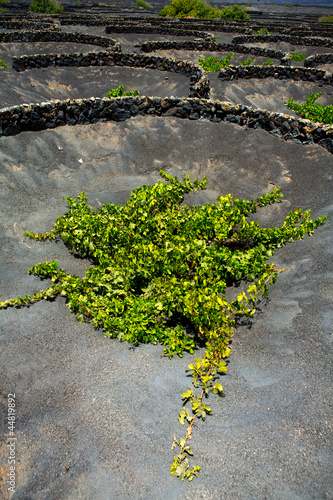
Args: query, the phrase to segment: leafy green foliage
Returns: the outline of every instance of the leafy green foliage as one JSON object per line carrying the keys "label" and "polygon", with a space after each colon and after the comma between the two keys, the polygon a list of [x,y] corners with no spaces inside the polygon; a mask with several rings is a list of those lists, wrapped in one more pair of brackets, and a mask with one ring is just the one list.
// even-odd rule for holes
{"label": "leafy green foliage", "polygon": [[326,16],[322,16],[317,20],[320,22],[333,22],[333,15],[330,15]]}
{"label": "leafy green foliage", "polygon": [[251,58],[246,61],[241,62],[240,65],[243,66],[250,66],[252,63],[254,59],[254,58],[255,57]]}
{"label": "leafy green foliage", "polygon": [[170,4],[166,6],[159,12],[159,16],[185,18],[197,18],[206,19],[217,18],[237,20],[251,20],[245,9],[237,5],[226,7],[222,9],[217,9],[213,7],[208,3],[203,0],[172,0]]}
{"label": "leafy green foliage", "polygon": [[29,9],[34,13],[38,13],[55,14],[60,13],[64,11],[64,7],[57,1],[59,0],[35,0],[30,4]]}
{"label": "leafy green foliage", "polygon": [[269,57],[267,61],[263,63],[263,66],[269,66],[274,65],[274,63]]}
{"label": "leafy green foliage", "polygon": [[296,61],[305,61],[306,57],[304,53],[299,54],[291,50],[290,55],[291,60]]}
{"label": "leafy green foliage", "polygon": [[267,28],[262,28],[258,30],[257,33],[259,35],[265,35],[270,36],[270,33]]}
{"label": "leafy green foliage", "polygon": [[321,95],[321,91],[314,95],[311,91],[309,96],[306,100],[304,104],[298,104],[293,102],[293,97],[291,97],[286,105],[288,108],[296,112],[296,113],[304,118],[317,122],[333,125],[333,105],[322,106],[320,103],[314,103]]}
{"label": "leafy green foliage", "polygon": [[138,7],[142,7],[147,9],[151,9],[154,7],[148,3],[142,0],[137,0],[136,2]]}
{"label": "leafy green foliage", "polygon": [[107,93],[107,97],[110,98],[114,97],[133,96],[139,95],[141,93],[137,90],[129,91],[123,91],[124,87],[122,83],[118,88],[114,89],[112,89]]}
{"label": "leafy green foliage", "polygon": [[[230,352],[229,344],[237,318],[253,318],[259,300],[268,295],[268,285],[274,283],[279,272],[272,263],[268,263],[275,250],[306,235],[310,235],[327,217],[311,220],[309,211],[291,210],[281,227],[263,228],[251,216],[260,208],[279,202],[283,196],[278,187],[270,193],[249,201],[233,198],[231,194],[218,197],[216,203],[199,206],[187,206],[182,204],[185,194],[205,188],[207,180],[191,182],[188,175],[182,181],[160,170],[163,180],[152,186],[142,186],[134,190],[125,206],[106,204],[95,212],[87,203],[87,198],[83,192],[77,200],[67,197],[68,211],[56,220],[54,229],[44,234],[25,233],[36,241],[62,239],[71,252],[83,258],[90,259],[92,264],[82,279],[59,268],[56,260],[35,265],[28,271],[52,282],[47,288],[33,295],[0,302],[0,308],[19,307],[41,299],[51,299],[58,294],[66,296],[69,309],[75,313],[79,322],[91,322],[95,329],[102,329],[105,336],[133,343],[159,343],[165,346],[165,354],[171,358],[176,352],[180,357],[184,350],[194,354],[196,347],[205,345],[206,349],[203,359],[195,359],[188,367],[194,386],[182,394],[183,406],[178,418],[181,425],[187,425],[185,438],[174,439],[173,448],[180,448],[171,466],[171,474],[182,480],[196,477],[201,467],[190,468],[189,459],[193,454],[188,442],[192,434],[193,426],[198,419],[205,420],[213,411],[206,403],[207,395],[225,396],[219,378],[227,369],[225,360]],[[245,286],[235,289],[234,298],[227,298],[227,289],[242,282]]]}
{"label": "leafy green foliage", "polygon": [[0,69],[4,68],[8,68],[8,66],[1,58],[0,60]]}
{"label": "leafy green foliage", "polygon": [[198,18],[205,19],[216,18],[220,18],[220,11],[214,8],[208,3],[203,0],[172,0],[170,4],[166,6],[159,12],[159,16],[165,17],[190,18]]}
{"label": "leafy green foliage", "polygon": [[221,12],[221,16],[220,17],[224,19],[235,20],[247,21],[250,20],[250,16],[247,14],[246,9],[236,4],[237,5],[228,6],[224,8],[219,12]]}
{"label": "leafy green foliage", "polygon": [[214,72],[219,71],[219,70],[228,66],[233,55],[233,53],[231,53],[227,55],[225,59],[219,59],[216,57],[207,57],[199,58],[198,63],[199,61],[199,64],[205,71],[210,72]]}

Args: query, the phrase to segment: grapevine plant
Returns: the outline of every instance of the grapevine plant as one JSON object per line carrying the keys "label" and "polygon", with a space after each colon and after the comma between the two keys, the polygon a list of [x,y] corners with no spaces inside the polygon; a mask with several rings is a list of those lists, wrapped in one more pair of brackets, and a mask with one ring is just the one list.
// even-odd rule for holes
{"label": "grapevine plant", "polygon": [[248,66],[252,65],[252,63],[254,59],[254,58],[254,57],[247,60],[240,63],[241,66]]}
{"label": "grapevine plant", "polygon": [[220,59],[216,57],[212,56],[207,57],[199,58],[198,62],[201,67],[206,71],[209,72],[214,72],[219,71],[219,70],[228,66],[233,55],[233,53],[229,53],[225,58],[226,59]]}
{"label": "grapevine plant", "polygon": [[140,93],[138,90],[128,91],[124,91],[124,87],[122,83],[118,88],[114,89],[112,89],[107,93],[107,97],[111,99],[111,98],[116,97],[133,96],[140,95]]}
{"label": "grapevine plant", "polygon": [[[179,439],[174,438],[173,448],[179,448],[171,467],[171,475],[191,481],[198,473],[200,466],[190,467],[189,458],[193,453],[189,445],[194,425],[199,419],[204,420],[212,411],[206,400],[210,393],[225,396],[218,376],[227,370],[225,359],[230,353],[230,342],[237,319],[254,317],[258,302],[268,294],[268,286],[276,281],[279,270],[268,260],[277,248],[313,232],[327,217],[311,220],[309,211],[294,209],[287,216],[282,227],[261,228],[259,223],[247,220],[257,209],[279,202],[283,197],[278,187],[270,193],[248,201],[235,198],[230,194],[218,197],[216,203],[199,206],[186,206],[183,202],[185,194],[206,188],[206,180],[191,182],[188,175],[181,181],[161,170],[162,180],[151,186],[142,186],[134,190],[125,206],[119,206],[109,203],[94,211],[87,203],[87,196],[82,192],[77,200],[67,197],[68,211],[56,220],[54,229],[44,234],[25,233],[31,238],[38,241],[62,239],[72,253],[93,262],[82,279],[59,268],[56,260],[32,266],[28,273],[52,280],[48,287],[36,293],[1,302],[0,308],[25,306],[41,299],[51,299],[60,294],[66,296],[69,309],[75,313],[79,322],[91,322],[95,329],[102,329],[105,336],[134,344],[144,343],[163,344],[165,354],[171,358],[175,353],[182,357],[184,350],[193,354],[198,347],[206,346],[203,357],[194,359],[186,371],[192,375],[192,386],[182,394],[183,407],[178,416],[179,423],[186,426],[185,436]],[[227,298],[227,289],[242,282],[244,286],[237,289],[234,299]]]}
{"label": "grapevine plant", "polygon": [[293,61],[305,61],[306,57],[304,53],[304,52],[300,54],[296,52],[292,51],[290,51],[290,59]]}
{"label": "grapevine plant", "polygon": [[295,112],[302,117],[316,122],[333,125],[333,104],[323,106],[319,103],[314,102],[322,95],[321,91],[316,94],[310,92],[309,96],[306,100],[304,104],[299,104],[294,102],[293,97],[290,97],[289,101],[286,104],[287,107]]}

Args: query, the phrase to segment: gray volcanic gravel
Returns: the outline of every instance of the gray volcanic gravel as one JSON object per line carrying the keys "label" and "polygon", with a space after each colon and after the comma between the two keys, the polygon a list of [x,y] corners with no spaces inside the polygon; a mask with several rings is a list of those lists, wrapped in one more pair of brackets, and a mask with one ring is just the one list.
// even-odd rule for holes
{"label": "gray volcanic gravel", "polygon": [[[183,372],[193,357],[189,355],[171,360],[159,357],[163,351],[161,346],[142,345],[135,349],[126,344],[105,338],[89,324],[79,324],[67,308],[63,298],[50,302],[40,302],[28,308],[0,311],[2,413],[6,411],[6,394],[15,391],[17,402],[17,499],[37,498],[114,499],[266,499],[327,499],[332,498],[330,394],[332,359],[332,186],[333,156],[319,146],[304,146],[282,141],[260,130],[246,130],[233,124],[151,117],[138,117],[122,123],[98,123],[88,126],[62,127],[52,130],[0,138],[1,230],[0,286],[1,300],[43,288],[46,284],[26,272],[32,264],[57,258],[66,271],[82,275],[90,263],[74,258],[62,244],[33,242],[24,236],[25,229],[39,232],[51,229],[55,219],[67,209],[62,196],[75,196],[84,190],[94,208],[105,202],[124,203],[132,188],[157,181],[160,167],[181,177],[187,171],[192,178],[208,176],[207,190],[188,197],[187,203],[213,202],[218,195],[230,193],[246,198],[267,192],[275,185],[281,185],[286,198],[282,203],[266,209],[258,216],[264,224],[281,224],[288,209],[298,206],[312,210],[313,218],[327,213],[329,219],[312,237],[280,249],[273,258],[277,266],[286,269],[279,277],[251,327],[240,326],[235,333],[228,373],[221,379],[227,396],[212,403],[214,415],[195,429],[192,444],[195,464],[203,466],[198,479],[190,483],[182,483],[168,474],[173,455],[170,450],[173,434],[181,437],[183,429],[176,419],[180,405],[180,394],[191,384]],[[7,455],[4,441],[1,445],[2,457]],[[2,483],[2,494],[6,498],[5,487]]]}
{"label": "gray volcanic gravel", "polygon": [[[186,197],[187,204],[213,203],[218,195],[230,194],[247,199],[270,191],[275,185],[281,185],[285,200],[255,215],[265,225],[280,225],[287,211],[296,206],[311,209],[313,218],[326,214],[329,218],[312,237],[287,246],[277,252],[272,260],[283,270],[251,325],[239,325],[234,335],[228,373],[221,378],[226,398],[211,401],[214,415],[195,428],[191,445],[194,452],[193,464],[203,467],[198,478],[191,483],[181,482],[170,476],[173,434],[180,438],[185,432],[176,419],[181,406],[181,394],[191,384],[184,371],[194,357],[186,353],[183,358],[161,358],[163,347],[148,345],[133,346],[106,338],[89,324],[79,324],[62,297],[50,302],[43,301],[26,308],[0,310],[0,382],[1,434],[6,435],[7,394],[15,392],[17,406],[16,425],[17,489],[12,499],[181,500],[203,499],[290,500],[333,499],[331,394],[333,318],[332,310],[333,244],[333,155],[318,145],[305,146],[283,141],[262,131],[225,123],[138,116],[127,121],[70,126],[0,138],[0,301],[45,288],[48,284],[26,273],[33,264],[56,259],[65,270],[82,277],[91,263],[74,257],[62,243],[37,243],[26,238],[25,231],[43,232],[51,229],[57,217],[67,211],[63,196],[75,197],[84,190],[93,209],[108,202],[124,204],[133,188],[158,181],[160,167],[181,178],[188,172],[191,178],[208,176],[207,190]],[[106,96],[107,91],[123,82],[125,90],[138,89],[142,95],[188,96],[189,79],[177,74],[122,67],[41,68],[18,73],[11,69],[1,70],[0,107],[56,99]],[[262,80],[221,82],[211,73],[212,98],[292,114],[283,104],[292,94],[296,101],[304,101],[310,91],[322,91],[321,104],[332,103],[331,88],[303,82]],[[111,34],[122,46],[123,52],[139,51],[133,44],[148,40],[172,40],[176,37],[160,35]],[[6,482],[8,449],[4,438],[0,443],[0,498],[9,499]],[[11,56],[35,52],[32,44],[0,44],[0,57],[10,64]],[[91,46],[47,43],[38,45],[38,52],[49,52],[102,50]],[[103,27],[65,26],[62,30],[105,35]],[[166,55],[198,61],[199,53],[170,50]],[[235,34],[221,34],[220,42],[229,42]],[[250,56],[235,54],[237,62]],[[261,4],[262,11],[272,8]]]}
{"label": "gray volcanic gravel", "polygon": [[325,106],[333,103],[333,90],[332,86],[320,86],[316,83],[302,81],[286,80],[277,80],[273,78],[261,79],[241,79],[233,81],[223,81],[217,78],[217,73],[210,76],[211,92],[211,98],[228,101],[234,104],[241,104],[267,110],[281,113],[293,116],[298,116],[295,112],[291,110],[285,105],[292,96],[295,103],[304,103],[311,92],[316,93],[320,92],[323,94],[315,101]]}
{"label": "gray volcanic gravel", "polygon": [[190,79],[180,74],[163,72],[150,69],[115,66],[91,67],[52,67],[41,69],[33,69],[18,73],[10,68],[1,70],[5,80],[0,88],[1,107],[12,106],[17,104],[32,103],[55,99],[75,99],[95,97],[106,97],[108,90],[118,88],[120,84],[124,84],[124,90],[139,90],[141,95],[152,95],[162,97],[170,95],[177,97],[186,97],[189,91]]}

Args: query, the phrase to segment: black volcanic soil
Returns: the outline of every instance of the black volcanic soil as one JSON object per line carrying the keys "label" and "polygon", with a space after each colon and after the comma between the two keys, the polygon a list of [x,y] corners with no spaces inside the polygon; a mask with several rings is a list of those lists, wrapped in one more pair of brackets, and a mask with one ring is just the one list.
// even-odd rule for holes
{"label": "black volcanic soil", "polygon": [[[311,237],[278,250],[273,259],[282,272],[251,327],[241,325],[235,333],[228,372],[222,381],[226,397],[212,402],[213,415],[195,429],[191,447],[194,452],[193,464],[203,467],[198,478],[189,484],[170,477],[172,435],[182,437],[184,430],[177,421],[182,394],[191,384],[184,371],[194,356],[161,360],[162,346],[142,345],[137,348],[105,338],[101,331],[95,331],[90,324],[79,324],[62,298],[24,308],[0,310],[0,368],[2,432],[6,436],[7,394],[14,392],[17,404],[16,427],[17,487],[12,499],[119,499],[123,500],[262,499],[329,499],[333,497],[331,407],[332,337],[333,155],[318,145],[304,146],[283,141],[261,130],[248,129],[229,123],[138,116],[125,122],[70,126],[0,138],[0,300],[30,294],[48,285],[26,272],[33,264],[56,259],[65,270],[82,276],[91,263],[77,259],[60,243],[38,243],[25,238],[25,230],[40,232],[51,229],[57,217],[67,209],[63,198],[85,191],[94,209],[106,202],[125,203],[133,188],[158,181],[160,167],[177,176],[208,177],[207,189],[188,198],[187,203],[213,202],[222,193],[248,198],[270,191],[276,184],[282,186],[284,201],[257,214],[262,223],[281,225],[285,214],[295,206],[312,210],[313,217],[328,215],[328,221]],[[189,80],[180,75],[118,67],[109,68],[49,68],[18,73],[1,69],[0,106],[58,98],[99,96],[120,82],[147,95],[187,95]],[[240,81],[221,84],[212,77],[212,98],[223,98],[280,111],[284,100],[293,91],[299,99],[307,97],[309,89],[303,82]],[[0,497],[9,498],[6,482],[8,450],[6,438],[0,442],[2,480]],[[329,103],[329,87],[322,87],[324,101]]]}

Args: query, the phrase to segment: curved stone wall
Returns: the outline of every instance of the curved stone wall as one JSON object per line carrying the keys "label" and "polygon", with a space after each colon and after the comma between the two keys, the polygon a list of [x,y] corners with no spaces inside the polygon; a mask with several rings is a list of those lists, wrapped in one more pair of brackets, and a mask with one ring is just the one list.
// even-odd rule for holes
{"label": "curved stone wall", "polygon": [[298,119],[285,115],[264,110],[258,110],[245,106],[236,106],[226,102],[188,98],[158,98],[139,96],[108,99],[106,98],[100,99],[96,98],[59,101],[52,101],[35,105],[25,105],[6,108],[0,110],[0,136],[6,136],[15,135],[25,131],[36,131],[55,128],[59,126],[94,123],[98,121],[123,121],[137,115],[148,115],[168,117],[172,116],[190,120],[207,119],[214,123],[227,122],[251,128],[264,130],[280,139],[292,141],[298,144],[310,144],[317,143],[333,154],[333,126],[317,124],[305,119]]}
{"label": "curved stone wall", "polygon": [[320,54],[314,55],[307,57],[305,61],[304,62],[304,66],[307,67],[314,67],[320,65],[333,63],[333,53],[329,53],[325,54]]}
{"label": "curved stone wall", "polygon": [[129,67],[153,69],[174,73],[179,73],[190,78],[190,86],[189,97],[209,98],[210,87],[206,72],[197,65],[189,61],[181,61],[165,57],[153,56],[149,56],[141,54],[125,54],[121,52],[118,46],[116,46],[117,51],[110,51],[112,50],[98,52],[63,54],[40,54],[28,56],[13,57],[12,67],[19,72],[35,68],[43,68],[51,66],[65,67],[100,66],[125,66]]}
{"label": "curved stone wall", "polygon": [[57,25],[45,22],[27,21],[2,20],[0,20],[0,29],[9,29],[18,30],[22,29],[31,30],[54,30],[59,31],[60,28]]}
{"label": "curved stone wall", "polygon": [[273,43],[284,42],[289,43],[293,45],[318,46],[324,47],[333,48],[333,40],[329,38],[322,38],[304,37],[288,35],[248,35],[244,36],[237,36],[233,38],[232,43],[238,44],[243,43],[257,43],[266,42]]}
{"label": "curved stone wall", "polygon": [[301,67],[277,66],[274,65],[270,66],[230,66],[220,70],[218,77],[222,80],[231,80],[257,78],[261,79],[268,78],[273,78],[282,80],[289,79],[297,81],[301,81],[319,82],[322,84],[333,85],[333,75],[327,73],[323,70],[313,69],[309,69]]}
{"label": "curved stone wall", "polygon": [[0,43],[23,42],[62,42],[86,44],[104,47],[114,47],[117,42],[109,37],[105,37],[97,35],[92,35],[80,33],[73,33],[57,31],[48,31],[44,30],[32,31],[27,31],[5,32],[0,33]]}
{"label": "curved stone wall", "polygon": [[[62,25],[106,26],[115,23],[122,26],[141,25],[147,25],[162,26],[170,28],[195,31],[200,30],[204,32],[211,31],[217,31],[229,33],[239,33],[255,35],[259,29],[265,28],[272,32],[276,32],[283,33],[288,36],[305,37],[317,36],[333,38],[333,28],[327,23],[312,23],[306,22],[302,19],[294,19],[290,21],[286,19],[276,21],[267,19],[265,21],[254,19],[250,21],[239,23],[237,21],[216,19],[204,20],[186,18],[182,19],[174,19],[147,15],[143,15],[139,17],[130,15],[126,16],[115,15],[81,14],[70,13],[66,12],[57,16]],[[44,29],[50,27],[50,29],[58,29],[51,21],[50,16],[45,16],[45,21],[36,22],[36,17],[31,14],[26,14],[23,22],[21,17],[3,14],[0,27],[8,29]]]}
{"label": "curved stone wall", "polygon": [[202,51],[211,51],[228,52],[232,51],[238,53],[248,54],[284,60],[286,56],[286,53],[279,51],[257,47],[248,47],[235,44],[219,43],[212,40],[189,41],[185,40],[186,41],[168,41],[164,42],[156,41],[143,42],[140,47],[143,52],[150,52],[160,50],[179,50]]}
{"label": "curved stone wall", "polygon": [[205,32],[193,30],[188,30],[181,28],[168,27],[154,26],[149,26],[137,24],[138,25],[118,24],[106,26],[105,31],[106,34],[121,33],[153,34],[169,35],[178,36],[188,36],[204,38],[208,38],[211,36]]}

